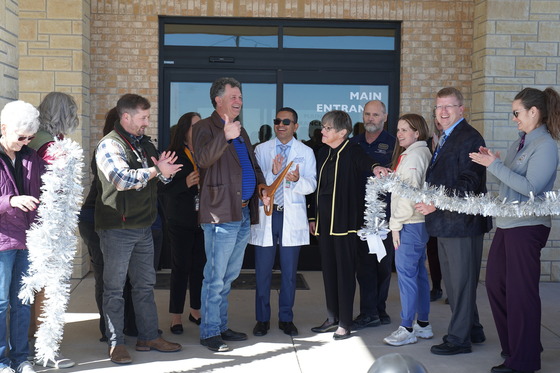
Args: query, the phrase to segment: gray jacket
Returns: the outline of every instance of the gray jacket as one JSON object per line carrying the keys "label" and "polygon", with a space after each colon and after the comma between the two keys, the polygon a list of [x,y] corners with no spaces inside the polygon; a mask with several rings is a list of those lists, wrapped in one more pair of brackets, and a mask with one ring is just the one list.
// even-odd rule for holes
{"label": "gray jacket", "polygon": [[[508,202],[518,201],[523,202],[528,200],[531,191],[536,198],[553,189],[557,171],[558,161],[558,145],[548,132],[545,125],[541,125],[526,135],[524,146],[519,152],[517,150],[520,140],[515,141],[510,147],[504,160],[497,159],[488,167],[488,171],[499,180],[499,194],[502,199],[506,197]],[[496,217],[496,225],[500,228],[509,228],[523,226],[544,225],[551,228],[551,216],[528,216],[526,217]]]}

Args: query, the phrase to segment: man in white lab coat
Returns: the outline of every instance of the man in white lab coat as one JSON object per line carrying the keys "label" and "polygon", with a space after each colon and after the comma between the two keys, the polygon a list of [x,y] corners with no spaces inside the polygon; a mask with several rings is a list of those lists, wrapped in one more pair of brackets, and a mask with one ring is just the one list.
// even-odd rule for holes
{"label": "man in white lab coat", "polygon": [[296,111],[288,107],[279,110],[274,121],[274,130],[276,137],[256,147],[256,157],[268,184],[272,184],[287,165],[293,161],[289,171],[275,193],[272,216],[266,216],[261,203],[259,217],[259,224],[252,225],[250,243],[255,246],[256,296],[256,324],[253,330],[254,336],[264,336],[270,328],[270,291],[272,272],[278,246],[281,270],[281,285],[279,297],[279,327],[286,334],[292,336],[298,335],[298,331],[293,322],[293,308],[295,297],[297,268],[301,245],[309,245],[309,233],[307,219],[306,196],[316,189],[316,163],[313,150],[296,139],[294,135],[298,128],[298,117]]}

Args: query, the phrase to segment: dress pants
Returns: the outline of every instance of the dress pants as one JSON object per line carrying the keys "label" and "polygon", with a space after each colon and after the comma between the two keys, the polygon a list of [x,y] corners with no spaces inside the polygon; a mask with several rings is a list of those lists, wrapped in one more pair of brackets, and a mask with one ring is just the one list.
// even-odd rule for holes
{"label": "dress pants", "polygon": [[79,220],[78,226],[80,235],[87,247],[90,256],[92,268],[94,273],[95,291],[95,301],[100,315],[99,324],[99,329],[102,336],[106,335],[105,319],[103,312],[103,270],[104,266],[103,257],[100,245],[100,240],[98,235],[95,231],[94,221]]}
{"label": "dress pants", "polygon": [[430,237],[427,244],[427,253],[430,276],[432,283],[432,289],[441,289],[441,284],[442,276],[440,264],[439,260],[437,238],[435,237]]}
{"label": "dress pants", "polygon": [[357,244],[358,246],[357,250],[356,277],[359,285],[360,303],[360,314],[368,316],[377,316],[386,313],[386,302],[388,297],[393,263],[395,252],[392,242],[392,237],[390,232],[387,238],[383,241],[387,254],[379,263],[376,254],[369,254],[369,248],[366,241],[359,240]]}
{"label": "dress pants", "polygon": [[479,278],[483,246],[483,234],[475,236],[461,237],[438,237],[439,256],[444,282],[452,313],[448,328],[447,341],[455,345],[466,347],[471,347],[471,336],[483,333],[482,326],[479,321],[479,317],[476,302],[476,291]]}
{"label": "dress pants", "polygon": [[540,251],[546,244],[551,229],[543,225],[525,226],[506,229],[498,228],[495,233],[488,257],[486,276],[486,284],[491,308],[503,352],[509,355],[504,363],[507,367],[521,371],[536,371],[541,368],[540,355],[542,348],[540,339],[541,321],[541,302],[539,294],[540,268]]}
{"label": "dress pants", "polygon": [[329,320],[338,320],[340,327],[349,330],[353,324],[353,306],[356,283],[355,273],[357,247],[359,239],[355,233],[351,233],[346,235],[336,236],[328,234],[330,225],[331,214],[330,195],[326,198],[322,198],[319,204],[319,245],[321,256],[321,262],[325,291],[327,309],[327,313]]}
{"label": "dress pants", "polygon": [[132,287],[131,295],[134,305],[136,322],[139,340],[152,340],[158,338],[158,319],[156,306],[154,298],[154,288],[156,277],[154,267],[154,247],[151,229],[149,227],[134,229],[120,229],[98,230],[104,261],[104,268],[103,279],[104,283],[103,304],[103,310],[105,314],[107,331],[110,347],[126,343],[123,332],[124,324],[124,304],[123,291],[128,273]]}
{"label": "dress pants", "polygon": [[187,288],[189,287],[190,307],[194,309],[201,309],[201,292],[203,277],[203,270],[206,262],[206,258],[204,246],[204,232],[200,227],[192,228],[178,225],[168,224],[168,230],[170,239],[172,262],[170,285],[170,292],[169,313],[182,314],[184,310]]}
{"label": "dress pants", "polygon": [[270,291],[273,267],[276,254],[276,247],[278,246],[281,270],[281,284],[279,298],[279,321],[286,322],[293,321],[293,307],[295,299],[297,270],[300,248],[300,246],[282,246],[282,236],[284,215],[283,211],[273,210],[272,219],[272,234],[273,246],[267,247],[255,246],[256,297],[255,301],[256,317],[257,321],[265,322],[270,321],[271,312],[270,303]]}

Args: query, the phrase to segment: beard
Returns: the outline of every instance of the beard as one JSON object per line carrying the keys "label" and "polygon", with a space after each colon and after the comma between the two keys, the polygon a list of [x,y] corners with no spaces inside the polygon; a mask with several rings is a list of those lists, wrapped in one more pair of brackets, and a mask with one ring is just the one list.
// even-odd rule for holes
{"label": "beard", "polygon": [[364,125],[365,131],[369,133],[375,133],[380,131],[383,129],[383,125],[378,126],[374,124],[366,124],[368,125]]}

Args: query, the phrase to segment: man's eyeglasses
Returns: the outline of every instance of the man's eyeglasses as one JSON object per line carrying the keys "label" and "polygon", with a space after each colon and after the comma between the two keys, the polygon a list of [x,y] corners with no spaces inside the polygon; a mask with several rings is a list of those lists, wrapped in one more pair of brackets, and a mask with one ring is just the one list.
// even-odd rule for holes
{"label": "man's eyeglasses", "polygon": [[526,111],[528,109],[519,109],[521,110],[516,110],[512,111],[513,116],[516,118],[518,118],[520,112],[522,111]]}
{"label": "man's eyeglasses", "polygon": [[288,126],[293,122],[289,119],[283,119],[275,118],[273,121],[274,125],[278,125],[282,124],[286,126]]}
{"label": "man's eyeglasses", "polygon": [[24,140],[30,141],[34,139],[35,138],[34,134],[33,136],[20,136],[18,137],[18,141],[26,141]]}
{"label": "man's eyeglasses", "polygon": [[453,108],[454,107],[458,107],[463,106],[459,104],[455,104],[453,105],[449,104],[447,105],[440,105],[434,106],[434,109],[437,110],[442,110],[444,109],[449,110]]}
{"label": "man's eyeglasses", "polygon": [[335,127],[330,126],[326,126],[322,125],[321,127],[327,132],[329,132]]}

